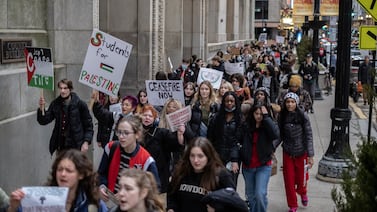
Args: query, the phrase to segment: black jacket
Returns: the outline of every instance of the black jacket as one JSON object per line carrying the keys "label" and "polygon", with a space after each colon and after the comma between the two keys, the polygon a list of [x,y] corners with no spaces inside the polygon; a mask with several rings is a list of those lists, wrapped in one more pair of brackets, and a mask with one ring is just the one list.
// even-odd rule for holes
{"label": "black jacket", "polygon": [[[88,109],[87,104],[78,97],[75,93],[71,92],[71,99],[68,106],[68,114],[66,120],[66,132],[65,141],[60,141],[62,137],[62,131],[63,102],[63,98],[60,96],[53,100],[47,111],[45,111],[45,115],[42,115],[42,111],[38,108],[37,115],[37,119],[38,123],[42,125],[46,125],[55,120],[55,125],[50,139],[49,150],[52,155],[55,150],[60,149],[73,148],[80,149],[85,140],[90,144],[92,140],[93,134],[93,125],[91,116]],[[59,145],[64,142],[64,147]]]}
{"label": "black jacket", "polygon": [[264,115],[261,127],[257,129],[253,129],[246,121],[241,127],[241,133],[242,145],[240,149],[240,157],[243,163],[247,166],[249,166],[252,155],[252,145],[253,133],[257,130],[259,134],[257,144],[257,149],[259,160],[262,164],[264,164],[273,158],[271,156],[274,151],[273,140],[279,139],[280,133],[279,128],[277,124],[268,115]]}
{"label": "black jacket", "polygon": [[362,84],[370,84],[371,82],[371,76],[372,78],[371,69],[373,68],[371,63],[366,64],[364,61],[362,64],[360,64],[358,72],[358,81],[361,81]]}
{"label": "black jacket", "polygon": [[313,62],[310,63],[312,64],[308,64],[305,60],[305,62],[301,64],[298,72],[301,76],[303,79],[303,83],[310,83],[308,84],[314,83],[317,79],[319,74],[319,70],[317,64]]}
{"label": "black jacket", "polygon": [[[200,108],[200,104],[199,101],[195,103],[192,108],[192,115],[189,124],[194,135],[196,137],[200,135],[200,127],[202,120],[202,112]],[[209,121],[208,123],[212,122],[211,121],[211,118],[216,114],[219,109],[219,105],[217,103],[213,103],[210,107]]]}
{"label": "black jacket", "polygon": [[208,129],[207,137],[211,142],[219,155],[224,165],[229,161],[234,162],[239,162],[239,146],[240,142],[239,138],[235,133],[239,127],[234,118],[228,123],[224,123],[223,130],[217,129],[216,126],[220,126],[215,123],[221,123],[222,121],[220,117],[218,112],[215,117],[212,119]]}
{"label": "black jacket", "polygon": [[177,137],[177,132],[172,133],[169,129],[152,127],[145,130],[144,137],[144,142],[140,144],[149,152],[154,159],[156,163],[161,183],[161,193],[167,192],[167,188],[169,180],[170,174],[169,166],[170,158],[170,153],[181,150],[185,147],[179,144]]}
{"label": "black jacket", "polygon": [[[97,142],[101,142],[101,145],[103,149],[105,146],[110,140],[112,129],[114,123],[113,114],[105,107],[98,102],[93,103],[93,112],[94,116],[98,121],[98,123]],[[110,116],[110,112],[111,114],[111,119]]]}

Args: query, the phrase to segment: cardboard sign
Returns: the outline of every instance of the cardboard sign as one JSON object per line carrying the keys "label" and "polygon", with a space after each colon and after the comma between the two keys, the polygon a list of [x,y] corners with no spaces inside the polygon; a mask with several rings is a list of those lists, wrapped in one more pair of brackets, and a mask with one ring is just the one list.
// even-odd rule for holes
{"label": "cardboard sign", "polygon": [[117,95],[119,90],[125,69],[132,50],[132,45],[103,32],[97,30],[93,30],[85,59],[80,75],[79,82],[109,95]]}
{"label": "cardboard sign", "polygon": [[66,212],[66,203],[68,192],[68,187],[22,187],[23,192],[25,193],[25,197],[21,201],[22,211],[27,212],[52,211],[59,212]]}
{"label": "cardboard sign", "polygon": [[191,120],[191,107],[189,106],[187,106],[183,108],[172,113],[167,115],[167,120],[170,127],[170,130],[173,132],[177,131],[178,128],[182,125],[184,125]]}
{"label": "cardboard sign", "polygon": [[281,36],[278,36],[277,34],[276,39],[276,43],[284,44],[285,42],[285,37]]}
{"label": "cardboard sign", "polygon": [[230,50],[230,54],[233,55],[240,55],[240,48],[235,47],[231,47]]}
{"label": "cardboard sign", "polygon": [[146,85],[146,89],[149,103],[155,106],[160,106],[164,105],[166,101],[170,99],[174,99],[178,100],[183,103],[184,103],[184,90],[182,80],[147,80],[145,81]]}
{"label": "cardboard sign", "polygon": [[233,63],[228,62],[224,62],[224,67],[227,74],[231,75],[235,73],[239,73],[243,74],[244,72],[244,64],[243,62]]}
{"label": "cardboard sign", "polygon": [[215,69],[204,68],[200,68],[200,69],[197,80],[197,84],[200,85],[201,82],[205,81],[209,81],[212,85],[214,89],[219,89],[220,87],[223,75],[223,72],[215,70]]}
{"label": "cardboard sign", "polygon": [[45,89],[54,90],[54,79],[53,62],[52,58],[51,49],[49,48],[25,47],[24,52],[26,59],[27,81],[28,85],[32,87],[44,88]]}

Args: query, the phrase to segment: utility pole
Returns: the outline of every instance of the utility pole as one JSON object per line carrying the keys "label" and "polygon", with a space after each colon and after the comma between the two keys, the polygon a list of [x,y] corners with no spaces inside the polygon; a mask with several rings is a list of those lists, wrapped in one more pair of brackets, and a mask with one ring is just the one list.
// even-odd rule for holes
{"label": "utility pole", "polygon": [[341,0],[339,3],[338,38],[338,45],[337,58],[342,58],[337,60],[336,67],[337,72],[336,76],[335,99],[335,108],[331,109],[331,117],[332,121],[331,132],[331,138],[328,149],[325,154],[319,162],[317,177],[318,179],[331,182],[339,182],[342,178],[342,174],[344,170],[348,169],[348,163],[352,156],[352,154],[349,142],[349,122],[351,118],[351,112],[349,108],[349,100],[348,96],[350,72],[350,54],[351,32],[352,16],[351,18],[352,8],[352,0]]}

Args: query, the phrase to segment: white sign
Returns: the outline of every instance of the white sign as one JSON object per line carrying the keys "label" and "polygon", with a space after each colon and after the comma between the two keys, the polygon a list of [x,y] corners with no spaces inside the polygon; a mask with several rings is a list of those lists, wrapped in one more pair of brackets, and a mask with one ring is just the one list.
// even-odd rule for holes
{"label": "white sign", "polygon": [[182,80],[147,80],[145,81],[146,85],[146,89],[149,103],[156,106],[160,106],[164,105],[166,101],[170,99],[174,99],[178,100],[183,103],[184,103],[184,90]]}
{"label": "white sign", "polygon": [[191,120],[191,107],[189,106],[187,106],[170,114],[167,114],[167,120],[169,124],[171,131],[173,132],[177,131],[178,127],[185,124]]}
{"label": "white sign", "polygon": [[277,34],[276,39],[276,43],[279,43],[284,44],[285,40],[285,37],[281,36],[278,36]]}
{"label": "white sign", "polygon": [[56,212],[66,212],[66,203],[68,192],[68,187],[22,187],[22,191],[25,193],[25,197],[21,201],[22,211],[27,212],[53,211]]}
{"label": "white sign", "polygon": [[42,88],[47,89],[54,90],[54,76],[53,63],[51,49],[49,48],[25,47],[24,51],[26,58],[27,80],[29,86]]}
{"label": "white sign", "polygon": [[259,41],[263,42],[267,41],[267,33],[260,33],[258,40]]}
{"label": "white sign", "polygon": [[111,112],[115,112],[121,114],[122,112],[121,103],[117,103],[115,104],[109,105],[109,111]]}
{"label": "white sign", "polygon": [[80,82],[102,92],[112,96],[117,95],[119,90],[125,69],[132,50],[132,45],[103,32],[97,30],[93,30],[85,59],[80,75],[79,82]]}
{"label": "white sign", "polygon": [[215,70],[215,69],[204,68],[200,68],[200,69],[197,80],[197,84],[200,85],[200,83],[204,81],[208,81],[212,84],[213,88],[218,89],[220,88],[221,83],[223,75],[223,72]]}
{"label": "white sign", "polygon": [[225,63],[224,61],[224,67],[227,74],[231,75],[236,73],[240,73],[243,74],[244,72],[244,63],[242,62],[235,63],[231,63],[226,61]]}

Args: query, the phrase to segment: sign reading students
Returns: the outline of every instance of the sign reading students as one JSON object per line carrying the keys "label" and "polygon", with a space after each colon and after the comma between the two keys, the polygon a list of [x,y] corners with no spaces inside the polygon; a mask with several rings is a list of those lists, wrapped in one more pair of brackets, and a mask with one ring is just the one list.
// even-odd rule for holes
{"label": "sign reading students", "polygon": [[34,87],[43,88],[45,89],[54,90],[54,81],[53,62],[52,58],[51,49],[47,48],[25,47],[24,52],[26,58],[27,80],[29,86]]}
{"label": "sign reading students", "polygon": [[183,86],[182,80],[147,80],[145,81],[146,85],[146,89],[148,98],[148,102],[152,105],[156,106],[160,106],[164,105],[166,101],[173,98],[174,99],[178,100],[183,103],[184,103],[184,99]]}
{"label": "sign reading students", "polygon": [[102,92],[112,96],[117,95],[130,54],[131,56],[132,45],[119,39],[98,30],[93,30],[85,59],[80,75],[79,82],[80,82]]}

